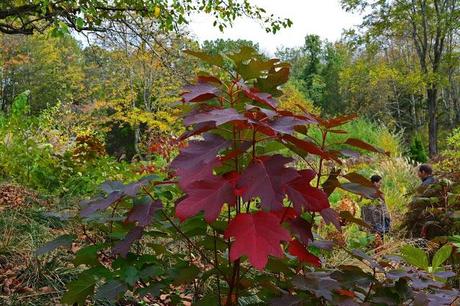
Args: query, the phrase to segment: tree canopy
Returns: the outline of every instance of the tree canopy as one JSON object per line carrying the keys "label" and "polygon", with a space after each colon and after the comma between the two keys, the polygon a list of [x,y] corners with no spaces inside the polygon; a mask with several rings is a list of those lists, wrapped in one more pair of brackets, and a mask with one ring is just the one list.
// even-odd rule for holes
{"label": "tree canopy", "polygon": [[137,15],[147,18],[155,18],[160,29],[170,31],[188,23],[192,14],[202,12],[211,15],[214,19],[213,25],[218,27],[221,31],[232,24],[235,19],[242,16],[261,20],[264,24],[266,31],[275,33],[282,28],[290,26],[292,22],[288,19],[282,19],[266,12],[263,8],[253,5],[247,0],[232,1],[208,0],[204,1],[192,0],[180,0],[176,1],[160,0],[125,0],[121,1],[97,0],[6,0],[0,2],[0,32],[11,34],[31,34],[35,32],[42,32],[51,26],[57,31],[65,31],[69,28],[79,31],[87,30],[102,31],[106,30],[106,21],[120,21],[133,15]]}

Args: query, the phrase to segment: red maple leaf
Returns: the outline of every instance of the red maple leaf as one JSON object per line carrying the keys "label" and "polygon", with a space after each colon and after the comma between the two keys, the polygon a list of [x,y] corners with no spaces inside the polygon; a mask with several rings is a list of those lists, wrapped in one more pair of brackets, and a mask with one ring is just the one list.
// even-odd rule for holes
{"label": "red maple leaf", "polygon": [[205,220],[209,223],[211,223],[215,221],[219,215],[223,205],[226,203],[230,205],[235,205],[235,196],[233,192],[233,187],[230,181],[219,176],[208,176],[208,177],[190,184],[186,187],[187,197],[178,203],[176,207],[176,215],[179,219],[184,220],[199,213],[200,211],[204,211]]}
{"label": "red maple leaf", "polygon": [[305,245],[307,245],[311,242],[313,241],[312,224],[307,221],[301,217],[299,215],[298,217],[288,220],[289,226],[290,224],[291,233],[292,233],[296,236],[299,241]]}
{"label": "red maple leaf", "polygon": [[179,186],[185,191],[189,185],[204,178],[208,177],[213,175],[213,168],[221,165],[221,162],[217,159],[216,159],[209,163],[205,163],[197,167],[189,169],[185,168],[180,168],[176,170],[176,175],[180,178],[178,182]]}
{"label": "red maple leaf", "polygon": [[262,206],[268,210],[277,210],[282,209],[283,205],[282,204],[285,193],[285,183],[293,179],[298,176],[297,171],[291,168],[287,168],[285,164],[293,160],[278,154],[273,156],[262,156],[255,160],[242,174],[238,182],[238,189],[243,189],[243,197],[244,201],[249,201],[253,198],[260,197]]}
{"label": "red maple leaf", "polygon": [[319,147],[319,146],[312,142],[306,140],[302,140],[288,134],[281,135],[281,139],[284,143],[288,142],[292,144],[296,147],[308,153],[320,156],[324,159],[329,160],[333,159],[333,156]]}
{"label": "red maple leaf", "polygon": [[308,263],[314,266],[319,267],[321,266],[321,261],[319,258],[308,251],[305,246],[296,239],[289,241],[288,250],[288,252],[292,255],[297,257],[300,262],[303,262]]}
{"label": "red maple leaf", "polygon": [[341,226],[340,217],[338,213],[333,209],[329,207],[320,211],[320,213],[322,217],[326,224],[333,224],[339,232],[340,230],[341,232]]}
{"label": "red maple leaf", "polygon": [[[206,175],[212,170],[212,167],[216,165],[217,159],[216,155],[220,150],[229,146],[230,142],[219,136],[214,134],[204,134],[204,141],[191,141],[188,147],[182,149],[179,155],[175,158],[171,164],[171,168],[176,169],[181,179],[188,180],[192,177],[196,180],[198,180],[197,173],[200,173]],[[180,183],[181,187],[187,184]]]}
{"label": "red maple leaf", "polygon": [[193,113],[184,119],[184,124],[187,125],[197,124],[207,122],[213,122],[215,126],[219,126],[226,123],[234,121],[245,121],[247,120],[242,114],[238,113],[235,109],[231,108],[226,108],[224,109],[215,109],[207,112],[203,112]]}
{"label": "red maple leaf", "polygon": [[280,245],[281,241],[289,241],[289,232],[280,225],[280,218],[274,214],[269,212],[260,211],[256,213],[239,214],[231,221],[225,232],[225,238],[235,237],[235,239],[231,246],[230,253],[230,260],[234,261],[242,256],[247,256],[251,265],[260,270],[264,268],[268,261],[268,255],[279,257],[283,257],[283,252]]}
{"label": "red maple leaf", "polygon": [[197,83],[197,84],[185,86],[183,87],[184,93],[182,94],[183,102],[198,102],[205,101],[211,99],[215,97],[219,94],[219,89],[213,85],[206,83]]}
{"label": "red maple leaf", "polygon": [[293,116],[282,116],[269,123],[270,127],[277,132],[285,134],[290,134],[294,133],[296,127],[299,126],[303,126],[310,123],[309,121],[304,120],[297,118]]}
{"label": "red maple leaf", "polygon": [[298,172],[300,176],[296,178],[288,183],[286,188],[286,192],[289,198],[293,203],[296,210],[300,213],[304,210],[311,212],[318,212],[330,206],[329,203],[328,198],[325,192],[318,188],[312,187],[309,182],[315,177],[316,173],[312,170],[308,169],[309,170],[302,170]]}
{"label": "red maple leaf", "polygon": [[252,100],[260,103],[272,109],[275,109],[278,103],[272,96],[271,94],[263,92],[259,92],[256,88],[249,88],[246,84],[239,82],[241,83],[237,83],[238,86],[244,94],[247,97]]}

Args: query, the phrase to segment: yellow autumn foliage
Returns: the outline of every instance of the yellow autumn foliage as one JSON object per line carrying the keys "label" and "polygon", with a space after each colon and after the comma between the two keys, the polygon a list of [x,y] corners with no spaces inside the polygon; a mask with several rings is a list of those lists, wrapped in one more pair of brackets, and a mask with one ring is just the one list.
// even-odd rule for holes
{"label": "yellow autumn foliage", "polygon": [[301,113],[301,109],[296,105],[300,105],[308,111],[313,114],[320,115],[321,109],[313,105],[313,102],[305,98],[303,94],[297,89],[295,85],[291,83],[287,83],[283,88],[283,95],[279,99],[281,108],[290,111],[294,113]]}

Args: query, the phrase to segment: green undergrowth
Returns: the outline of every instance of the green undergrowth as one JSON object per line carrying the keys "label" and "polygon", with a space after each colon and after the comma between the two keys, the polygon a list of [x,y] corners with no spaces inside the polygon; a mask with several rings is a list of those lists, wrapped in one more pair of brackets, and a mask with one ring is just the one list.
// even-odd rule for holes
{"label": "green undergrowth", "polygon": [[[13,207],[1,207],[0,216],[0,273],[11,279],[11,288],[0,288],[0,304],[13,306],[26,305],[30,306],[47,305],[55,305],[59,302],[59,298],[65,289],[64,285],[73,278],[76,273],[75,268],[70,264],[70,250],[59,251],[40,258],[35,255],[36,250],[51,240],[65,232],[75,232],[73,221],[67,220],[66,213],[53,213],[54,209],[60,209],[59,205],[44,206],[41,202],[32,204]],[[2,286],[6,286],[4,281]]]}

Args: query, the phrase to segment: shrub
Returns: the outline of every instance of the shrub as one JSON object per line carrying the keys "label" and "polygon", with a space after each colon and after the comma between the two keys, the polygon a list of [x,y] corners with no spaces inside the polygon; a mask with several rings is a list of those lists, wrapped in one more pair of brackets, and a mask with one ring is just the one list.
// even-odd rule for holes
{"label": "shrub", "polygon": [[428,154],[427,154],[425,146],[423,144],[421,139],[419,135],[417,135],[412,139],[411,144],[409,150],[409,155],[412,160],[416,162],[423,163],[427,162],[428,158]]}
{"label": "shrub", "polygon": [[[341,133],[331,134],[328,138],[328,144],[332,145],[336,149],[344,149],[345,145],[339,146],[334,144],[342,143],[346,138],[350,137],[363,140],[388,152],[389,152],[392,157],[397,157],[404,153],[404,148],[402,144],[401,135],[393,133],[387,128],[385,126],[374,123],[365,119],[359,118],[359,119],[349,122],[341,127],[342,130],[346,132],[346,134],[339,134]],[[309,132],[311,136],[319,141],[321,138],[321,134],[318,129],[312,128]]]}

